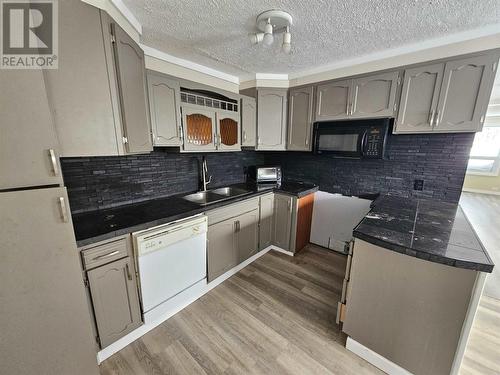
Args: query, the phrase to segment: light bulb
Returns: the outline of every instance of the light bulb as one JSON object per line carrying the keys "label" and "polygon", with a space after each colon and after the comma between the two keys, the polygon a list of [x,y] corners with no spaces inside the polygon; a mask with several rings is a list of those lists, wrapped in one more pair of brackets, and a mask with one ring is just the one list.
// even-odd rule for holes
{"label": "light bulb", "polygon": [[265,46],[269,46],[273,43],[274,39],[273,32],[273,27],[271,23],[269,18],[265,26],[264,33],[263,42]]}
{"label": "light bulb", "polygon": [[283,40],[282,49],[284,53],[289,54],[291,51],[291,35],[289,29],[288,25],[283,36]]}
{"label": "light bulb", "polygon": [[249,35],[250,40],[253,45],[257,44],[263,41],[264,35],[264,33],[254,33]]}

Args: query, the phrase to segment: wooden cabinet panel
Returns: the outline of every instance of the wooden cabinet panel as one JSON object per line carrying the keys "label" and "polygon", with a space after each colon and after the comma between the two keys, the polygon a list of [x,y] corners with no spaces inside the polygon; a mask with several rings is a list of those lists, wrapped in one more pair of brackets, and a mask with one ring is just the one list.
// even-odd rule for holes
{"label": "wooden cabinet panel", "polygon": [[[49,188],[6,192],[0,193],[0,205],[2,212],[0,235],[2,239],[0,270],[1,277],[0,292],[2,330],[0,344],[0,360],[3,374],[69,374],[82,375],[99,373],[96,361],[95,345],[84,289],[69,208],[63,209],[60,205],[61,198],[68,203],[66,188]],[[42,71],[2,71],[0,78],[15,72],[20,73],[19,85],[24,83],[23,77],[34,77]],[[35,80],[31,87],[36,89]],[[9,93],[17,92],[13,88]]]}
{"label": "wooden cabinet panel", "polygon": [[351,108],[349,116],[354,118],[389,117],[394,115],[395,111],[395,102],[398,83],[399,71],[386,73],[357,78],[352,81],[352,91]]}
{"label": "wooden cabinet panel", "polygon": [[311,151],[312,122],[313,100],[313,86],[299,89],[290,90],[289,101],[288,132],[288,140],[287,149],[295,151]]}
{"label": "wooden cabinet panel", "polygon": [[229,219],[209,226],[208,231],[208,281],[210,282],[230,269],[237,265],[237,258],[235,240],[235,219]]}
{"label": "wooden cabinet panel", "polygon": [[269,194],[260,197],[260,212],[259,235],[259,249],[261,250],[271,245],[273,241],[273,232],[274,228],[273,224],[274,204],[274,194]]}
{"label": "wooden cabinet panel", "polygon": [[281,248],[285,250],[290,250],[290,242],[292,219],[292,201],[293,197],[286,195],[278,194],[274,194],[274,215],[273,219],[274,225],[274,234],[273,232],[274,240],[274,244]]}
{"label": "wooden cabinet panel", "polygon": [[94,310],[101,345],[102,349],[141,325],[141,317],[135,273],[132,259],[128,257],[91,270],[87,272]]}
{"label": "wooden cabinet panel", "polygon": [[258,107],[257,150],[286,150],[286,111],[287,103],[286,90],[277,90],[263,89],[258,91]]}
{"label": "wooden cabinet panel", "polygon": [[479,131],[482,127],[496,71],[496,67],[498,60],[498,56],[494,55],[485,55],[481,56],[446,62],[442,86],[440,93],[437,113],[434,127],[436,131],[444,132]]}
{"label": "wooden cabinet panel", "polygon": [[256,120],[257,114],[257,106],[255,98],[247,97],[242,97],[240,106],[241,112],[241,118],[242,136],[241,145],[245,147],[256,147],[256,138],[257,124]]}
{"label": "wooden cabinet panel", "polygon": [[155,146],[180,146],[182,143],[182,137],[180,107],[180,82],[154,73],[147,73],[151,121],[153,136],[153,142]]}
{"label": "wooden cabinet panel", "polygon": [[312,218],[315,194],[313,193],[298,199],[297,208],[296,231],[295,243],[295,247],[294,252],[300,251],[302,249],[309,243],[310,239]]}
{"label": "wooden cabinet panel", "polygon": [[217,149],[223,151],[237,151],[241,150],[240,143],[240,128],[239,113],[234,113],[218,111],[216,115],[217,121],[217,130],[218,142]]}
{"label": "wooden cabinet panel", "polygon": [[184,150],[189,151],[214,151],[216,148],[215,133],[215,112],[198,108],[183,106],[182,111],[184,131]]}
{"label": "wooden cabinet panel", "polygon": [[43,73],[39,70],[3,70],[0,75],[0,112],[2,117],[0,135],[0,189],[4,189],[55,184],[62,184],[62,178],[60,173],[58,144],[46,94]]}
{"label": "wooden cabinet panel", "polygon": [[236,235],[237,239],[236,241],[237,245],[238,262],[242,262],[244,261],[253,255],[258,252],[258,232],[259,214],[259,210],[255,208],[255,210],[245,213],[237,217],[237,231]]}
{"label": "wooden cabinet panel", "polygon": [[111,26],[111,31],[114,38],[113,45],[115,67],[119,91],[121,114],[121,119],[125,137],[127,138],[126,146],[128,153],[135,153],[148,152],[152,151],[152,143],[147,98],[144,58],[144,54],[142,50],[132,39],[127,33],[112,21]]}
{"label": "wooden cabinet panel", "polygon": [[405,70],[399,111],[395,126],[395,133],[414,132],[427,132],[432,131],[432,124],[437,108],[439,93],[441,86],[444,68],[444,63],[419,67]]}
{"label": "wooden cabinet panel", "polygon": [[320,85],[317,88],[317,102],[315,119],[318,121],[347,118],[351,93],[352,79],[346,80],[338,81]]}

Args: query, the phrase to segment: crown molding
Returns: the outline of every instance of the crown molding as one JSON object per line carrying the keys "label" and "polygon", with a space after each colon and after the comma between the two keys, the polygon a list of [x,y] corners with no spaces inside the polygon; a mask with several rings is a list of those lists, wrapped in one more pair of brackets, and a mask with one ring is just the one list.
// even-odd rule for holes
{"label": "crown molding", "polygon": [[130,10],[123,2],[122,0],[110,0],[111,2],[120,12],[136,30],[141,36],[142,34],[142,26],[135,16],[134,15]]}

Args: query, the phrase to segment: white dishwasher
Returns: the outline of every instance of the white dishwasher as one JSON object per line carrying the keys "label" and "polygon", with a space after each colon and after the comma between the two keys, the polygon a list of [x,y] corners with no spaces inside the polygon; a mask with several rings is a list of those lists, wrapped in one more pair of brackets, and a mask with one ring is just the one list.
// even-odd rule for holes
{"label": "white dishwasher", "polygon": [[207,277],[206,257],[207,221],[207,216],[196,216],[179,221],[159,226],[143,231],[133,233],[135,251],[137,259],[142,305],[144,314],[158,306]]}

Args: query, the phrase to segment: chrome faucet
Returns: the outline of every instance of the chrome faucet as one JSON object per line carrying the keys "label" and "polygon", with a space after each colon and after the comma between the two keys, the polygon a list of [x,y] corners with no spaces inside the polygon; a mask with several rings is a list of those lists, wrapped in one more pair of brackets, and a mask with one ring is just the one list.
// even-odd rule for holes
{"label": "chrome faucet", "polygon": [[207,186],[212,180],[212,175],[208,176],[208,181],[207,178],[208,169],[207,165],[206,158],[204,155],[202,158],[202,177],[203,191],[207,191]]}

